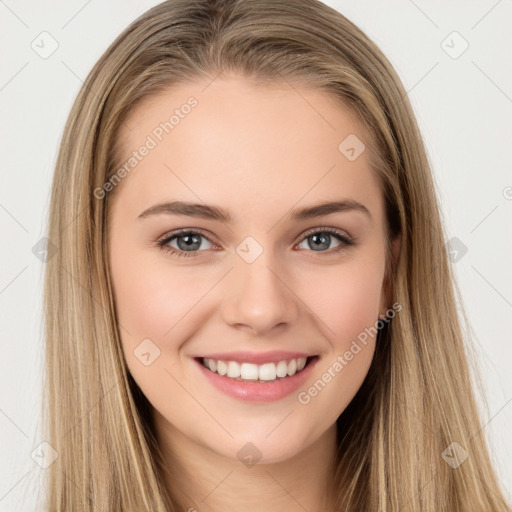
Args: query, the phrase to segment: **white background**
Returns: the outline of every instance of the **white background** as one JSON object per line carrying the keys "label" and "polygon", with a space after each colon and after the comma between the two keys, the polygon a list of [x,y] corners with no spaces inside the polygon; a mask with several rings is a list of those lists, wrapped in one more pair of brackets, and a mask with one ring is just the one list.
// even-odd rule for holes
{"label": "white background", "polygon": [[[512,415],[512,222],[512,173],[511,169],[512,117],[512,0],[453,1],[399,0],[385,1],[326,1],[362,28],[383,50],[397,70],[413,104],[432,162],[449,238],[457,237],[467,248],[467,252],[455,265],[465,306],[476,336],[476,357],[486,388],[489,409],[484,412],[485,434],[491,445],[496,466],[510,500],[512,491],[512,444],[510,435]],[[41,440],[39,411],[43,359],[41,301],[43,264],[31,251],[44,234],[50,187],[60,137],[73,100],[92,66],[117,35],[133,20],[158,1],[89,0],[53,1],[0,0],[1,38],[0,70],[1,148],[0,224],[2,245],[0,271],[0,334],[2,343],[0,413],[0,511],[35,511],[39,477],[43,471],[30,456]],[[58,49],[45,60],[30,47],[45,30],[58,42]],[[455,60],[445,50],[457,53],[464,41],[451,32],[457,31],[470,47]]]}

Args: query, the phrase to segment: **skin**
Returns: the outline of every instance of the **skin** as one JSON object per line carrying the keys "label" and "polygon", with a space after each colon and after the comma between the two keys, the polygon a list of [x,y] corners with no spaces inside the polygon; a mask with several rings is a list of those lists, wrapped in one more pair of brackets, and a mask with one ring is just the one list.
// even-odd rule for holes
{"label": "skin", "polygon": [[[236,75],[223,75],[210,83],[201,81],[179,85],[146,99],[132,110],[120,134],[122,153],[127,159],[168,115],[194,95],[199,104],[125,177],[115,190],[109,221],[110,263],[124,355],[130,372],[152,406],[156,434],[168,462],[168,484],[179,488],[184,506],[209,511],[233,510],[258,511],[265,502],[275,510],[325,510],[332,506],[331,483],[336,445],[336,420],[360,387],[368,371],[376,343],[370,336],[365,347],[307,404],[300,404],[295,393],[275,402],[252,404],[223,395],[199,373],[192,354],[244,350],[260,352],[277,349],[303,351],[321,356],[316,369],[301,390],[306,390],[346,352],[361,331],[373,325],[387,309],[385,280],[386,256],[385,214],[382,193],[369,164],[369,151],[365,151],[354,161],[349,161],[337,147],[351,133],[369,146],[371,140],[347,110],[322,91],[281,82],[263,86]],[[141,212],[158,203],[177,200],[221,206],[235,219],[232,223],[163,213],[140,219]],[[177,257],[156,244],[164,235],[182,228],[199,230],[206,235],[192,257]],[[292,209],[338,200],[355,200],[365,205],[371,215],[353,210],[300,221],[288,218]],[[356,244],[333,252],[341,243],[333,234],[319,250],[308,237],[328,226],[356,239]],[[264,252],[250,265],[235,250],[248,235],[255,239]],[[149,366],[144,366],[133,352],[148,337],[161,353]],[[246,466],[236,454],[248,441],[257,447],[262,457],[256,465]],[[178,239],[169,244],[179,252]]]}

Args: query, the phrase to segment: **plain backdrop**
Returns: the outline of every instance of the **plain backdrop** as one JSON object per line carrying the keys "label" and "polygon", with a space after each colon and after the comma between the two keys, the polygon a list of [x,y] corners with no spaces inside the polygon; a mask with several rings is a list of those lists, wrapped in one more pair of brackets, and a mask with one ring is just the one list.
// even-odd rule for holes
{"label": "plain backdrop", "polygon": [[[454,251],[455,267],[465,307],[475,335],[476,357],[485,385],[488,407],[484,409],[484,434],[491,444],[492,457],[510,500],[512,489],[512,335],[512,178],[510,149],[512,141],[512,4],[511,0],[454,1],[448,2],[419,0],[367,1],[349,0],[326,2],[358,25],[378,44],[398,71],[417,115],[433,168],[447,228],[447,242]],[[2,249],[0,271],[0,334],[2,343],[0,413],[0,511],[35,511],[42,471],[32,455],[41,442],[40,403],[43,356],[41,301],[43,264],[33,248],[45,234],[50,185],[58,147],[64,124],[74,99],[90,69],[115,37],[134,19],[158,2],[147,0],[66,0],[55,1],[0,0],[1,38],[0,70],[1,148],[0,224]]]}

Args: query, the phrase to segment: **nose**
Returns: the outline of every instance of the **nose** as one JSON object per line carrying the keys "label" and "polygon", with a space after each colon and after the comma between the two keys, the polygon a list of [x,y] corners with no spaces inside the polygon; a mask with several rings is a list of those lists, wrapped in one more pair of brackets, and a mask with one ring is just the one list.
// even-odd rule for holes
{"label": "nose", "polygon": [[267,335],[279,326],[293,323],[298,317],[300,309],[298,302],[300,302],[283,272],[277,264],[270,251],[264,251],[255,261],[249,263],[238,257],[234,268],[225,284],[225,298],[223,312],[224,319],[230,326],[251,331],[257,335]]}

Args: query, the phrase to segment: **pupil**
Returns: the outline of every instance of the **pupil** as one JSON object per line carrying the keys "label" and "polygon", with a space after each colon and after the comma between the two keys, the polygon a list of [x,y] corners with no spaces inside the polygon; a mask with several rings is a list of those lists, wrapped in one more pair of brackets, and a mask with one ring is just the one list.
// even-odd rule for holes
{"label": "pupil", "polygon": [[318,249],[319,245],[318,244],[326,246],[322,248],[327,248],[329,247],[329,243],[330,235],[324,233],[320,235],[316,234],[311,236],[310,238],[314,239],[314,243]]}
{"label": "pupil", "polygon": [[[178,238],[178,246],[180,246],[180,249],[184,249],[186,250],[191,248],[195,248],[198,249],[201,243],[199,237],[195,235],[182,235],[182,236]],[[193,247],[194,243],[198,247]]]}

